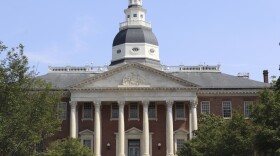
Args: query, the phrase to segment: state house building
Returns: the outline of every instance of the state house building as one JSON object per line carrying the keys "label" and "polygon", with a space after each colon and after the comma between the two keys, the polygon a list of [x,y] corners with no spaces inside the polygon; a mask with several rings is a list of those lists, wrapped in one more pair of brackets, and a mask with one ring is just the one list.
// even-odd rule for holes
{"label": "state house building", "polygon": [[[60,139],[68,137],[80,138],[82,143],[89,147],[98,156],[174,156],[182,147],[184,142],[193,137],[193,130],[198,129],[198,116],[202,113],[212,113],[227,118],[231,118],[234,109],[239,109],[246,116],[250,115],[249,105],[253,104],[258,97],[257,92],[267,86],[267,83],[259,82],[240,76],[235,76],[224,74],[219,70],[220,66],[208,66],[204,65],[192,66],[165,66],[160,63],[158,40],[152,31],[152,25],[145,21],[146,11],[142,6],[142,0],[129,0],[128,8],[124,10],[126,22],[120,23],[119,33],[115,36],[112,47],[112,58],[110,66],[58,67],[49,67],[49,72],[39,78],[51,82],[56,89],[63,90],[65,94],[59,106],[62,111],[59,115],[62,120],[62,130],[53,137],[53,139]],[[265,78],[267,78],[266,72],[264,72]]]}

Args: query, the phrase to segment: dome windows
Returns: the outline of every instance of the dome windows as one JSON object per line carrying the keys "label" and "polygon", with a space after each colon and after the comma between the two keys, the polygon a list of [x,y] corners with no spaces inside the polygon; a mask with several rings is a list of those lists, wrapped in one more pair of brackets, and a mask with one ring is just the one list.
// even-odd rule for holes
{"label": "dome windows", "polygon": [[119,48],[117,51],[117,54],[120,54],[121,52],[121,50]]}
{"label": "dome windows", "polygon": [[137,53],[139,50],[139,48],[135,47],[136,48],[132,48],[132,52]]}
{"label": "dome windows", "polygon": [[151,48],[150,51],[150,53],[154,54],[155,53],[155,49]]}

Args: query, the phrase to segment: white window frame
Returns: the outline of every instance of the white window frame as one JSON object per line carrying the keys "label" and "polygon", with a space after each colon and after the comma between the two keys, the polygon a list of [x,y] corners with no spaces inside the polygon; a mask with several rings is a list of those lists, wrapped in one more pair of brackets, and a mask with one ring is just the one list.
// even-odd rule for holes
{"label": "white window frame", "polygon": [[[148,113],[150,109],[149,108],[151,104],[154,104],[155,107],[155,117],[151,117],[149,116],[149,120],[156,120],[157,121],[157,105],[156,102],[150,102],[149,107],[148,107]],[[149,114],[148,115],[149,115]]]}
{"label": "white window frame", "polygon": [[[245,118],[249,118],[251,114],[250,106],[253,105],[253,101],[244,101],[244,116]],[[247,107],[245,106],[248,105]],[[247,109],[248,109],[248,110],[247,111]],[[248,113],[248,114],[247,115],[247,113]]]}
{"label": "white window frame", "polygon": [[84,140],[91,140],[91,147],[90,149],[93,153],[94,151],[94,147],[93,149],[94,145],[94,140],[93,142],[94,138],[94,132],[91,131],[87,129],[79,133],[80,135],[80,140],[82,145],[84,142]]}
{"label": "white window frame", "polygon": [[[128,111],[129,115],[129,121],[134,120],[139,120],[137,121],[141,120],[139,118],[139,103],[135,102],[131,102],[130,104],[129,102],[129,113]],[[130,108],[132,104],[138,105],[137,106],[137,118],[132,118],[130,113],[131,109],[132,108]]]}
{"label": "white window frame", "polygon": [[[112,103],[111,106],[111,121],[114,120],[118,120],[119,118],[119,108],[118,103]],[[117,117],[113,117],[113,105],[117,105],[118,109],[118,117],[116,118]]]}
{"label": "white window frame", "polygon": [[[87,120],[93,120],[93,104],[91,103],[86,103],[88,102],[84,103],[83,102],[82,116],[82,121]],[[83,116],[86,114],[84,114],[85,110],[85,104],[87,104],[91,105],[90,114],[91,112],[91,117],[87,117]]]}
{"label": "white window frame", "polygon": [[[201,101],[201,114],[206,113],[210,113],[211,112],[210,109],[210,101]],[[204,106],[203,108],[204,103],[206,105],[207,103],[208,107],[208,112],[204,112],[204,108],[203,110]]]}
{"label": "white window frame", "polygon": [[[186,120],[186,104],[183,102],[176,102],[175,105],[175,121],[178,120]],[[185,117],[177,117],[177,106],[178,104],[182,104],[183,106],[183,111],[184,115],[183,116]]]}
{"label": "white window frame", "polygon": [[177,147],[177,140],[179,139],[183,139],[181,140],[187,141],[188,140],[189,132],[186,130],[182,128],[179,129],[175,131],[174,132],[174,141],[175,153],[177,153],[178,152]]}
{"label": "white window frame", "polygon": [[[60,102],[58,105],[58,118],[61,120],[66,120],[67,118],[67,104],[68,106],[67,102]],[[64,115],[61,115],[62,114]]]}
{"label": "white window frame", "polygon": [[[230,101],[223,101],[222,104],[222,108],[223,118],[226,119],[231,119],[232,117],[232,102]],[[225,104],[230,104],[230,117],[225,117],[224,110],[225,110],[224,107]]]}

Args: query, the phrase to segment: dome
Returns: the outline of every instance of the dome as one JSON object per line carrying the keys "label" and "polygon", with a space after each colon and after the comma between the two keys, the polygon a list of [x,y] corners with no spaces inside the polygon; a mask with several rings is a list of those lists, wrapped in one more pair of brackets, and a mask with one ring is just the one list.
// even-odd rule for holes
{"label": "dome", "polygon": [[154,34],[151,29],[141,28],[130,28],[122,30],[115,36],[113,43],[113,46],[122,45],[120,44],[129,43],[146,43],[159,46],[158,45],[158,42]]}

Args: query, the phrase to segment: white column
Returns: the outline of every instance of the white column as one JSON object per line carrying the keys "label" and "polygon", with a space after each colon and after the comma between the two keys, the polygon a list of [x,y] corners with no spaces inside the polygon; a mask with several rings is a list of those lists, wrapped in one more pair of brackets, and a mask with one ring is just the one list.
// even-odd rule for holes
{"label": "white column", "polygon": [[197,116],[197,100],[193,100],[192,102],[191,100],[191,108],[192,122],[192,131],[194,131],[198,129]]}
{"label": "white column", "polygon": [[173,134],[174,136],[173,127],[173,115],[172,111],[173,101],[166,101],[167,108],[166,115],[166,139],[167,151],[166,156],[174,156],[174,145]]}
{"label": "white column", "polygon": [[143,156],[150,156],[149,147],[149,140],[150,142],[149,135],[149,124],[148,111],[149,101],[142,101],[143,107],[143,131],[144,145]]}
{"label": "white column", "polygon": [[77,129],[76,120],[77,122],[76,116],[76,112],[77,102],[75,101],[70,101],[71,110],[70,115],[70,137],[73,138],[77,138]]}
{"label": "white column", "polygon": [[95,156],[101,156],[101,113],[100,109],[101,103],[100,101],[96,101],[94,102],[95,110],[95,114],[94,131],[94,135],[95,133],[94,138],[95,136],[94,143],[94,150]]}
{"label": "white column", "polygon": [[118,101],[119,109],[119,120],[118,125],[119,141],[119,155],[117,156],[125,156],[125,130],[124,115],[124,108],[125,102],[123,101]]}
{"label": "white column", "polygon": [[191,140],[193,137],[193,135],[192,130],[193,132],[192,125],[193,125],[192,122],[193,124],[192,117],[192,108],[190,103],[189,108],[189,136]]}

